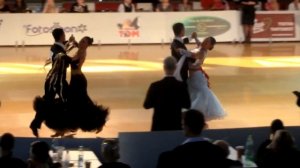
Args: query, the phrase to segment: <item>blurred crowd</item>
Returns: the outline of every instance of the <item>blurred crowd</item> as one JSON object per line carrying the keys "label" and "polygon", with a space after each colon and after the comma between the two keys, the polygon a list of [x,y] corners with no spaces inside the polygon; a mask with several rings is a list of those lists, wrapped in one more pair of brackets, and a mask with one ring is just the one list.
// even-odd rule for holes
{"label": "blurred crowd", "polygon": [[[63,1],[55,2],[58,0],[45,0],[41,3],[26,2],[26,0],[0,0],[0,13],[32,13],[30,12],[39,13],[58,13],[71,12],[75,13],[98,12],[160,12],[185,11],[196,11],[219,10],[236,10],[240,9],[241,3],[242,0],[163,0],[151,1],[147,2],[136,0],[126,0],[114,1],[114,0],[90,2],[91,1],[86,2],[85,0]],[[258,0],[256,7],[255,5],[256,10],[265,10],[269,11],[278,10],[299,10],[299,0]]]}

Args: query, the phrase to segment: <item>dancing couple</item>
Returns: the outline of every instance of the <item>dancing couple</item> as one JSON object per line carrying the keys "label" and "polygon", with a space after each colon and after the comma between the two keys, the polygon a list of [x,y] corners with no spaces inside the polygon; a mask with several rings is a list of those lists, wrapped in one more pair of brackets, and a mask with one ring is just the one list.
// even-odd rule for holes
{"label": "dancing couple", "polygon": [[[108,109],[100,105],[98,105],[91,100],[87,92],[87,80],[81,69],[85,61],[87,53],[86,50],[93,43],[93,39],[87,36],[83,37],[78,44],[73,36],[70,37],[68,42],[65,42],[65,34],[62,28],[57,28],[53,30],[52,34],[55,40],[54,44],[51,48],[51,56],[46,63],[46,65],[52,62],[52,67],[47,75],[44,88],[45,89],[45,93],[43,97],[37,96],[34,100],[33,106],[36,113],[35,117],[31,123],[30,127],[34,135],[38,138],[38,128],[39,130],[43,121],[45,125],[56,132],[52,137],[64,136],[66,133],[75,132],[79,129],[88,132],[100,132],[105,124],[108,114]],[[77,51],[73,57],[68,56],[66,53],[77,46]],[[71,76],[70,83],[66,80],[67,74],[67,68],[71,65]]]}
{"label": "dancing couple", "polygon": [[175,37],[171,45],[172,56],[176,58],[178,62],[177,64],[177,68],[174,74],[177,80],[185,82],[187,86],[190,95],[191,103],[191,109],[199,111],[203,113],[206,121],[216,119],[223,118],[226,114],[219,100],[212,91],[209,86],[209,78],[207,74],[202,67],[208,51],[213,49],[216,42],[215,38],[211,37],[205,38],[203,42],[198,41],[197,35],[194,31],[190,37],[196,40],[197,48],[192,51],[188,51],[185,45],[189,40],[183,38],[185,35],[185,29],[183,23],[175,23],[173,26],[173,30]]}

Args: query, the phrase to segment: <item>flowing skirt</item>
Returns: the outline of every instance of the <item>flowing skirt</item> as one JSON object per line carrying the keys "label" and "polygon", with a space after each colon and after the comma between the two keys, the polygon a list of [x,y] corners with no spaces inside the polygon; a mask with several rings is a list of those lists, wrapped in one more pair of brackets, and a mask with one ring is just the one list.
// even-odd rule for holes
{"label": "flowing skirt", "polygon": [[191,100],[191,109],[197,110],[203,113],[206,121],[223,118],[226,114],[219,100],[208,86],[207,83],[207,79],[202,71],[198,70],[200,71],[193,72],[190,76],[187,82],[188,86],[188,88]]}
{"label": "flowing skirt", "polygon": [[71,81],[69,87],[69,94],[67,100],[67,102],[63,102],[58,99],[53,100],[55,101],[50,101],[38,96],[34,100],[33,107],[37,114],[39,121],[44,122],[47,127],[53,130],[58,131],[62,131],[66,132],[69,131],[73,132],[79,129],[86,132],[97,132],[101,131],[106,122],[109,113],[109,109],[92,101],[88,95],[87,90],[87,82],[85,76],[82,74],[71,75]]}

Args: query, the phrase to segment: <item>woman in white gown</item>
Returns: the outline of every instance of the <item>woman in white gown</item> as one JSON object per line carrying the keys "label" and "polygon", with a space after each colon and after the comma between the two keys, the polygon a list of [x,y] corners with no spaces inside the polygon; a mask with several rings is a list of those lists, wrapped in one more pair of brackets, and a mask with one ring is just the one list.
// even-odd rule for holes
{"label": "woman in white gown", "polygon": [[[187,81],[187,84],[192,104],[191,105],[191,109],[197,110],[203,113],[206,121],[223,118],[226,114],[219,100],[218,99],[209,87],[208,77],[202,68],[203,63],[206,57],[208,50],[212,50],[216,41],[213,37],[209,37],[204,40],[199,49],[195,51],[199,53],[196,55],[196,61],[193,63],[189,63],[189,77]],[[182,56],[178,63],[177,67],[178,69],[175,73],[175,77],[180,80],[180,75],[178,75],[180,71],[182,65],[186,57],[187,56]]]}

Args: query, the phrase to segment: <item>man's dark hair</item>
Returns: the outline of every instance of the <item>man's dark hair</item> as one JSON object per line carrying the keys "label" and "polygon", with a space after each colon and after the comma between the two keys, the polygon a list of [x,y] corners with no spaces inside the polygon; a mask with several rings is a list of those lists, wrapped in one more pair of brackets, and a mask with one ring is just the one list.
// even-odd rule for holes
{"label": "man's dark hair", "polygon": [[210,41],[210,42],[213,46],[216,42],[216,39],[213,37],[209,37]]}
{"label": "man's dark hair", "polygon": [[177,23],[173,24],[173,25],[172,29],[173,27],[173,32],[175,36],[178,36],[184,28],[184,25],[181,23]]}
{"label": "man's dark hair", "polygon": [[61,28],[56,28],[52,31],[52,35],[56,42],[60,40],[61,36],[64,34],[64,30]]}
{"label": "man's dark hair", "polygon": [[93,38],[92,38],[88,36],[83,37],[86,38],[88,42],[89,45],[92,45],[93,43]]}
{"label": "man's dark hair", "polygon": [[274,133],[278,130],[284,129],[284,125],[282,121],[280,119],[276,119],[272,121],[271,126],[271,133],[276,134]]}
{"label": "man's dark hair", "polygon": [[8,151],[13,149],[14,147],[15,138],[14,137],[11,133],[4,133],[1,138],[1,142],[0,145],[3,150],[8,150]]}
{"label": "man's dark hair", "polygon": [[192,133],[197,134],[201,134],[202,131],[205,125],[205,120],[204,115],[200,112],[196,110],[189,110],[185,112],[184,111],[183,120],[184,124]]}

